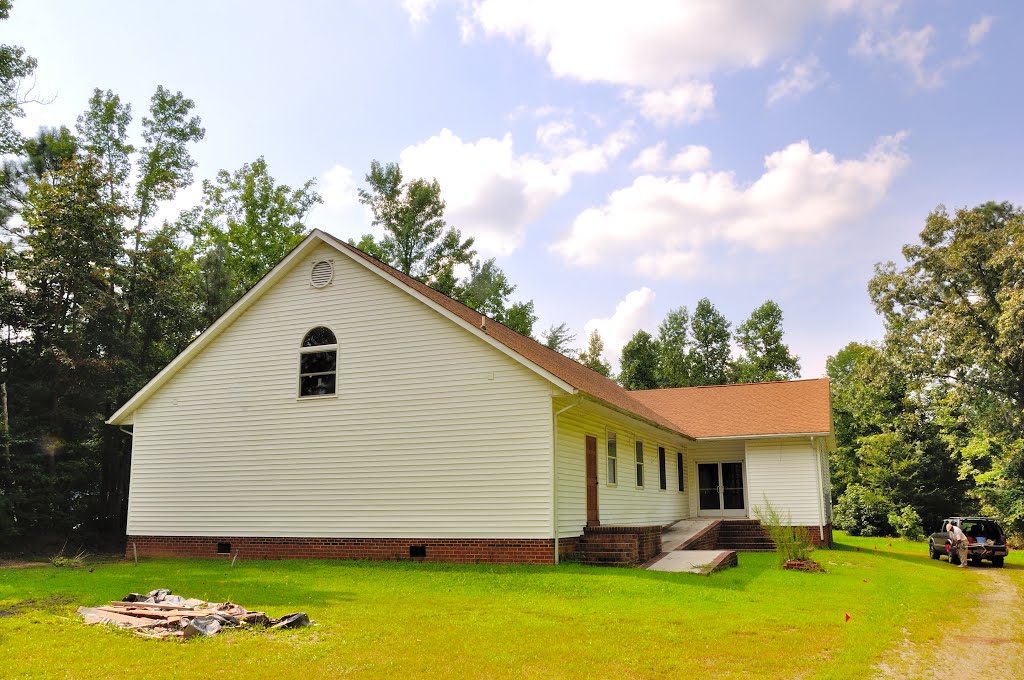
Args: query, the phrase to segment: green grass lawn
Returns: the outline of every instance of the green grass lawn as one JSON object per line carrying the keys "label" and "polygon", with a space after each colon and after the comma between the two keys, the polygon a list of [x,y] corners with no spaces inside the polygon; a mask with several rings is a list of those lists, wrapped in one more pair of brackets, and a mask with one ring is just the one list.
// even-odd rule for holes
{"label": "green grass lawn", "polygon": [[[815,574],[782,571],[771,554],[741,554],[739,567],[709,577],[573,565],[526,567],[323,561],[240,561],[233,569],[224,561],[167,559],[95,564],[94,570],[47,567],[0,569],[0,675],[7,677],[217,677],[446,676],[734,677],[862,677],[907,630],[919,643],[935,638],[949,611],[939,604],[956,595],[977,592],[973,570],[960,570],[928,559],[923,544],[887,539],[856,539],[837,534],[837,548],[813,553],[828,572]],[[306,629],[270,632],[233,630],[216,637],[180,643],[140,639],[126,632],[82,624],[73,611],[80,605],[94,605],[163,586],[185,596],[233,602],[277,616],[305,610],[318,625]],[[1007,568],[1021,570],[1019,552],[1008,559]]]}

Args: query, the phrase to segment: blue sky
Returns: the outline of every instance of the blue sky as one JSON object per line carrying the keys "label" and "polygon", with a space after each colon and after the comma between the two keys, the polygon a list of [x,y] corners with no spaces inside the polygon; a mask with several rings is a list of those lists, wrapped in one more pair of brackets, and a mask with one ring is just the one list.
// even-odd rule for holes
{"label": "blue sky", "polygon": [[1024,157],[1021,16],[1017,3],[888,0],[636,2],[499,0],[457,1],[431,0],[273,3],[260,1],[149,3],[118,1],[19,0],[0,40],[22,45],[39,60],[37,92],[53,102],[29,107],[21,130],[74,121],[94,87],[110,88],[132,103],[137,126],[157,83],[193,97],[208,134],[195,149],[197,185],[163,208],[166,218],[198,201],[198,181],[264,155],[277,180],[294,185],[315,176],[325,201],[308,223],[346,238],[368,232],[368,217],[354,197],[371,160],[399,161],[409,176],[437,177],[448,204],[448,222],[477,239],[481,256],[495,257],[518,287],[514,298],[533,298],[542,329],[565,320],[583,342],[588,329],[600,329],[612,357],[638,327],[654,331],[668,309],[708,297],[736,325],[767,297],[782,305],[789,346],[801,357],[804,378],[823,375],[825,358],[852,340],[878,339],[883,331],[865,291],[874,263],[899,258],[901,245],[915,239],[928,212],[942,202],[952,209],[991,200],[1024,202],[1019,159]]}

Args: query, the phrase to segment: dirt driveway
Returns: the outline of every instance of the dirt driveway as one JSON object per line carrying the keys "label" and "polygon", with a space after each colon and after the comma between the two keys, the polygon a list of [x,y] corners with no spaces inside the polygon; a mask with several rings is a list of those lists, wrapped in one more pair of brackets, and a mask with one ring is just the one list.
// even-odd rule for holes
{"label": "dirt driveway", "polygon": [[923,645],[905,639],[885,655],[886,661],[876,667],[877,672],[874,677],[885,680],[903,678],[1024,678],[1024,602],[1011,574],[1012,568],[971,568],[982,585],[982,592],[978,596],[965,624],[946,626],[939,641]]}

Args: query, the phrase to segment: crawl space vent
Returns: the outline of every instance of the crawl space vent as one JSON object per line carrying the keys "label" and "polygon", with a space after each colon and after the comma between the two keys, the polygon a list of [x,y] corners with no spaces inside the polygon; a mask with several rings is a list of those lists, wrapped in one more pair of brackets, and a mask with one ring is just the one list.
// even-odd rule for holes
{"label": "crawl space vent", "polygon": [[328,285],[332,282],[334,273],[333,262],[329,260],[322,260],[314,263],[311,271],[310,280],[311,286],[315,288],[322,288]]}

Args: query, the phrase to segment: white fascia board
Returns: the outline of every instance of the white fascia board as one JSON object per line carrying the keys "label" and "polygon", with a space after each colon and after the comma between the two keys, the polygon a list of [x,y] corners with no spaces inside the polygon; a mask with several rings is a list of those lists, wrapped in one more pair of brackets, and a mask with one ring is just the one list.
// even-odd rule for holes
{"label": "white fascia board", "polygon": [[783,438],[806,437],[827,437],[832,434],[828,432],[796,432],[792,433],[761,434],[749,435],[739,435],[706,437],[698,437],[695,441],[700,442],[711,441],[734,440],[760,439]]}
{"label": "white fascia board", "polygon": [[391,276],[385,271],[350,252],[345,248],[337,245],[340,241],[329,234],[313,230],[328,242],[333,241],[337,250],[369,271],[374,273],[435,311],[475,335],[482,340],[518,363],[529,369],[569,394],[576,394],[578,390],[573,386],[541,367],[487,334],[476,326],[466,321],[399,280]]}
{"label": "white fascia board", "polygon": [[612,412],[616,414],[636,421],[656,430],[674,435],[684,441],[694,442],[698,440],[677,430],[672,429],[631,412],[611,404],[588,393],[584,393],[589,402],[600,409],[604,409]]}
{"label": "white fascia board", "polygon": [[183,350],[106,421],[110,425],[132,424],[131,414],[197,354],[231,324],[271,286],[291,270],[300,258],[312,247],[324,240],[321,232],[314,230],[284,258]]}

